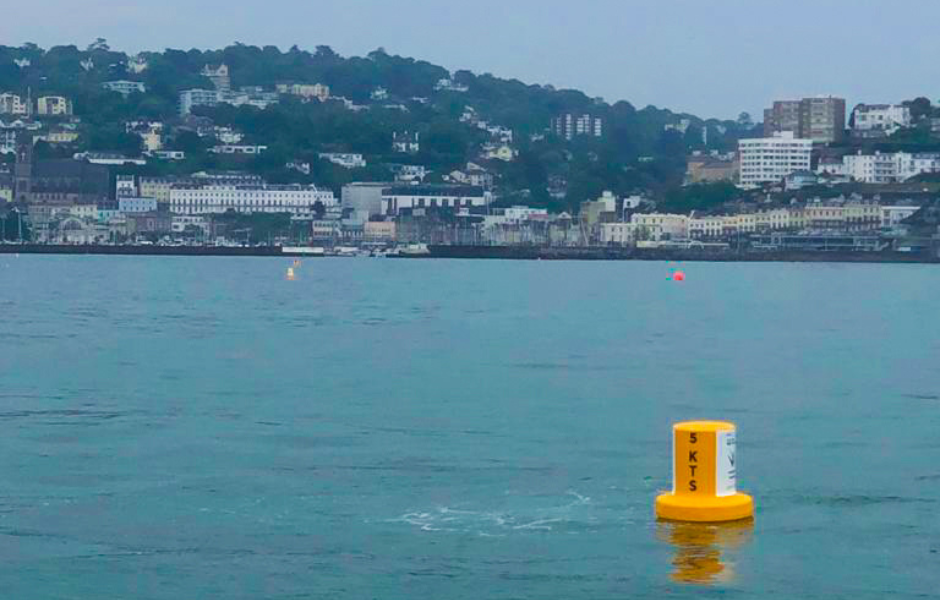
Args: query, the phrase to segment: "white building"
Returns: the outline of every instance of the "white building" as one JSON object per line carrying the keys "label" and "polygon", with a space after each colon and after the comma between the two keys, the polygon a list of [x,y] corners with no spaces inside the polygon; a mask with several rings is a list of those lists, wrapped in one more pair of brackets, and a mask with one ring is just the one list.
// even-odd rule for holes
{"label": "white building", "polygon": [[395,180],[399,182],[422,182],[428,173],[428,171],[426,167],[422,165],[395,165],[392,169],[395,175]]}
{"label": "white building", "polygon": [[879,184],[902,182],[921,174],[940,172],[940,154],[934,153],[927,153],[913,154],[901,152],[895,153],[877,153],[865,155],[860,153],[843,157],[844,169],[844,174],[857,182]]}
{"label": "white building", "polygon": [[221,145],[217,145],[209,150],[211,153],[227,155],[258,155],[266,151],[268,147],[264,145],[234,145],[225,144]]}
{"label": "white building", "polygon": [[889,228],[899,226],[901,222],[914,214],[920,210],[920,206],[881,206],[882,216],[882,227]]}
{"label": "white building", "polygon": [[179,98],[180,114],[184,116],[190,114],[193,108],[197,106],[216,106],[220,101],[220,92],[216,90],[192,89],[180,92]]}
{"label": "white building", "polygon": [[222,64],[214,68],[210,65],[206,64],[201,73],[203,76],[210,80],[217,90],[224,91],[230,90],[231,86],[231,81],[229,69],[226,64]]}
{"label": "white building", "polygon": [[809,170],[811,166],[812,139],[795,138],[792,132],[778,132],[772,137],[766,138],[744,139],[739,141],[740,171],[740,187],[747,189],[755,188],[767,183],[776,183],[782,181],[787,175],[800,170]]}
{"label": "white building", "polygon": [[636,226],[631,223],[602,223],[600,226],[600,240],[603,245],[611,245],[611,244],[624,246],[633,244],[636,240],[635,236]]}
{"label": "white building", "polygon": [[886,135],[891,135],[899,129],[911,126],[912,120],[909,107],[901,105],[869,105],[861,104],[853,110],[853,131],[883,131]]}
{"label": "white building", "polygon": [[489,205],[492,199],[492,195],[481,188],[468,186],[434,185],[402,185],[388,188],[382,190],[382,212],[386,215],[397,215],[403,210],[438,208],[464,209],[485,207]]}
{"label": "white building", "polygon": [[29,115],[29,103],[24,101],[19,95],[8,93],[0,94],[0,114],[19,115]]}
{"label": "white building", "polygon": [[37,115],[46,116],[67,116],[72,114],[72,104],[70,100],[64,97],[56,96],[47,96],[38,98],[37,103]]}
{"label": "white building", "polygon": [[362,154],[344,153],[319,153],[319,158],[340,166],[347,169],[360,168],[365,168],[367,163]]}
{"label": "white building", "polygon": [[408,132],[399,133],[395,132],[393,135],[393,150],[396,152],[413,154],[420,151],[420,134],[416,133],[412,134]]}
{"label": "white building", "polygon": [[452,92],[465,93],[469,91],[469,87],[463,84],[459,84],[448,78],[441,78],[435,85],[435,91],[448,91]]}
{"label": "white building", "polygon": [[631,223],[635,228],[635,235],[637,239],[656,241],[668,240],[681,240],[688,239],[690,217],[686,215],[674,214],[653,213],[649,214],[634,214],[631,218]]}
{"label": "white building", "polygon": [[324,102],[330,98],[330,87],[322,84],[278,84],[276,87],[277,92],[281,94],[297,96],[306,100],[315,99]]}
{"label": "white building", "polygon": [[104,88],[121,94],[126,97],[134,93],[146,93],[146,87],[144,83],[124,80],[106,82],[102,84]]}
{"label": "white building", "polygon": [[170,189],[169,200],[169,211],[175,214],[196,215],[222,213],[232,210],[242,213],[289,213],[296,216],[311,217],[314,204],[320,202],[327,208],[337,205],[332,191],[323,191],[312,185],[254,185],[196,184],[188,183],[175,185]]}
{"label": "white building", "polygon": [[185,160],[186,156],[184,151],[174,150],[156,150],[154,151],[148,151],[144,153],[146,156],[162,160],[172,160],[174,161]]}
{"label": "white building", "polygon": [[73,160],[83,160],[93,164],[112,166],[134,165],[139,166],[146,165],[146,160],[142,158],[131,158],[120,154],[104,152],[81,152],[73,154]]}

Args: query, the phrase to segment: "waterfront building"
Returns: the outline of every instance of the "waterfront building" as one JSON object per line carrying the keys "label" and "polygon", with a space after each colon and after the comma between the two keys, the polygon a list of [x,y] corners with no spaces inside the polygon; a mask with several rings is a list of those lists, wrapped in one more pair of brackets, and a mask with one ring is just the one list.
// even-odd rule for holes
{"label": "waterfront building", "polygon": [[396,222],[390,221],[367,221],[364,223],[363,236],[363,242],[368,243],[390,243],[396,241]]}
{"label": "waterfront building", "polygon": [[117,81],[103,82],[102,87],[111,91],[116,92],[126,97],[134,93],[146,93],[146,87],[144,83],[124,80]]}
{"label": "waterfront building", "polygon": [[885,228],[893,228],[901,225],[904,220],[912,216],[920,210],[921,206],[896,205],[898,206],[881,206],[882,217],[881,222],[881,226]]}
{"label": "waterfront building", "polygon": [[809,139],[796,138],[792,132],[779,132],[768,138],[745,139],[739,140],[740,172],[740,187],[747,189],[755,188],[767,183],[777,183],[793,172],[810,169],[813,142]]}
{"label": "waterfront building", "polygon": [[312,185],[243,185],[216,183],[180,183],[171,187],[169,197],[169,209],[171,213],[193,215],[223,213],[230,210],[242,213],[289,213],[296,216],[310,218],[317,203],[327,208],[337,204],[331,191],[322,190]]}
{"label": "waterfront building", "polygon": [[110,191],[110,173],[108,167],[80,160],[66,159],[34,160],[32,138],[23,134],[18,140],[16,152],[16,163],[14,167],[14,195],[17,202],[56,206],[70,206],[76,204],[96,204],[100,201],[108,199]]}
{"label": "waterfront building", "polygon": [[203,216],[189,215],[172,215],[171,220],[171,231],[174,233],[183,233],[189,227],[195,227],[202,230],[203,234],[207,234],[209,230],[209,222],[207,218]]}
{"label": "waterfront building", "polygon": [[634,234],[637,240],[651,241],[678,240],[688,239],[690,218],[688,215],[656,213],[648,214],[637,213],[632,215],[631,222],[635,230]]}
{"label": "waterfront building", "polygon": [[433,208],[456,209],[484,208],[489,205],[493,195],[479,187],[440,184],[438,185],[400,185],[387,188],[382,190],[382,198],[383,214],[393,216],[399,215],[403,211],[411,212],[417,209],[429,209]]}
{"label": "waterfront building", "polygon": [[356,182],[343,186],[341,193],[342,208],[365,212],[370,218],[384,213],[383,206],[383,190],[396,186],[394,182]]}
{"label": "waterfront building", "polygon": [[633,245],[636,240],[635,236],[636,226],[631,223],[624,223],[619,222],[615,223],[604,223],[600,225],[600,240],[603,245],[617,245],[624,246]]}
{"label": "waterfront building", "polygon": [[57,96],[44,96],[37,99],[37,109],[36,114],[42,116],[68,116],[72,114],[73,110],[71,101],[65,97]]}

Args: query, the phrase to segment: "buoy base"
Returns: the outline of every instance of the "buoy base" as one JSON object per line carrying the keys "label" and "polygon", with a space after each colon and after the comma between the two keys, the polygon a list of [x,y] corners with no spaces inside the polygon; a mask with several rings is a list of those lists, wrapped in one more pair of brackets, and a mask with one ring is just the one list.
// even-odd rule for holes
{"label": "buoy base", "polygon": [[701,499],[667,493],[657,497],[655,504],[655,510],[658,518],[672,521],[689,522],[723,522],[740,520],[753,517],[754,511],[753,499],[748,494],[738,493],[732,496]]}

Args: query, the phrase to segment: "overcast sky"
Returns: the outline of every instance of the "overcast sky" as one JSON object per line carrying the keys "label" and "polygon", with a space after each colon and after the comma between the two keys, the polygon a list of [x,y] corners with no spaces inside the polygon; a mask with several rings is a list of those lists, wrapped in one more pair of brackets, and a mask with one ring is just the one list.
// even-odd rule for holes
{"label": "overcast sky", "polygon": [[0,44],[19,45],[30,40],[44,47],[72,43],[84,47],[98,36],[108,39],[113,48],[130,52],[176,48],[217,48],[236,41],[258,45],[273,44],[287,50],[294,43],[307,50],[324,43],[343,55],[362,55],[382,45],[388,52],[425,59],[453,70],[462,68],[537,83],[576,88],[612,102],[623,98],[640,107],[650,104],[704,116],[735,117],[742,109],[756,114],[774,98],[827,94],[844,96],[850,102],[892,102],[920,95],[938,99],[937,59],[940,54],[940,3],[929,0],[531,0],[273,0],[245,2],[237,0],[44,0],[20,3],[0,21]]}

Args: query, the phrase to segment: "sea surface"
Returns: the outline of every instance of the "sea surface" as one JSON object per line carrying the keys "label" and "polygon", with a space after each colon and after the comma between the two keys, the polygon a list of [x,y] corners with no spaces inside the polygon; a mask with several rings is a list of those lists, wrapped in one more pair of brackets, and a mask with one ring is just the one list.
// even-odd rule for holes
{"label": "sea surface", "polygon": [[[287,282],[288,260],[257,258],[2,256],[0,260],[0,597],[18,600],[256,598],[414,599],[801,598],[940,598],[940,268],[928,265],[684,263],[685,282],[672,282],[668,263],[531,262],[358,259],[308,259]],[[664,525],[653,519],[653,498],[671,485],[671,424],[695,418],[728,419],[738,424],[738,484],[756,498],[754,523],[722,527]]]}

